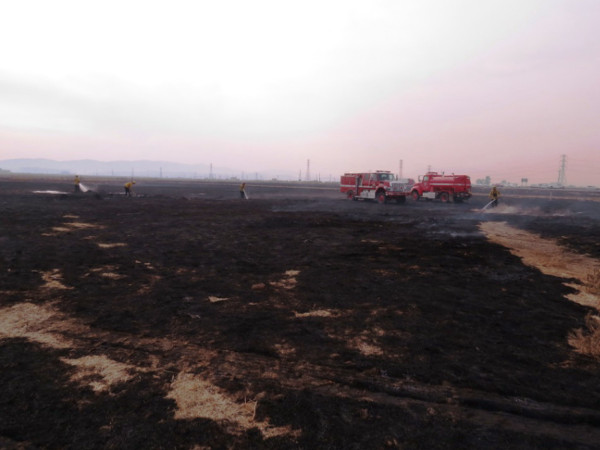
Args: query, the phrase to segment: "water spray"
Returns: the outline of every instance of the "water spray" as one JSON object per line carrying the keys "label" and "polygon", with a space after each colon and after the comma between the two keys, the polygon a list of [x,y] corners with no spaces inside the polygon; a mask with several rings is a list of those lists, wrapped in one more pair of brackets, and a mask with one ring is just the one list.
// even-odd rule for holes
{"label": "water spray", "polygon": [[495,200],[492,200],[487,204],[481,209],[483,210],[487,209]]}

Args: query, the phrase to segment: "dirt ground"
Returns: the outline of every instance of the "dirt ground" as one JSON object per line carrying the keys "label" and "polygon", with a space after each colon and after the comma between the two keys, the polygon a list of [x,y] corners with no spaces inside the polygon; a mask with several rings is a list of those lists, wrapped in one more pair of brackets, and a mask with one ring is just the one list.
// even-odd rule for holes
{"label": "dirt ground", "polygon": [[81,180],[90,191],[74,195],[69,179],[0,178],[0,447],[11,449],[61,448],[274,449],[600,448],[600,192],[504,190],[499,208],[482,210],[488,194],[480,190],[468,203],[409,202],[399,205],[346,200],[332,184],[248,183],[249,200],[239,199],[238,182],[138,180],[132,198],[123,196],[121,180]]}

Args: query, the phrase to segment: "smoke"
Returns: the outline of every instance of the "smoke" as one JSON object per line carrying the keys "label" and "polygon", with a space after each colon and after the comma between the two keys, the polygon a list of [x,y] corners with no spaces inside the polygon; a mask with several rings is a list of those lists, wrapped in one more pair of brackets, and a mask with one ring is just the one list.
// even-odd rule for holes
{"label": "smoke", "polygon": [[541,206],[509,205],[505,205],[494,208],[490,208],[480,212],[486,215],[513,215],[524,216],[547,217],[581,217],[592,211],[586,211],[584,208],[578,211],[573,208],[552,208]]}

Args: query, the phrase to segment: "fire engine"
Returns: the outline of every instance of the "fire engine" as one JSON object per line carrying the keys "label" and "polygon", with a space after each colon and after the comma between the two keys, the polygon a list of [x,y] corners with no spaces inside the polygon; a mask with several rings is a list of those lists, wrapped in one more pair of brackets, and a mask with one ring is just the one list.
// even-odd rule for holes
{"label": "fire engine", "polygon": [[439,199],[443,202],[447,202],[451,201],[458,202],[471,198],[471,184],[470,177],[466,175],[446,175],[435,172],[428,172],[423,176],[418,178],[419,182],[412,186],[411,195],[414,200],[419,200],[421,197],[430,200]]}
{"label": "fire engine", "polygon": [[389,200],[395,200],[399,203],[404,203],[411,190],[414,180],[410,179],[398,179],[391,171],[378,170],[374,172],[352,173],[346,173],[341,176],[340,185],[340,192],[346,195],[347,198],[355,200],[364,199],[369,199],[377,201],[379,203],[384,203]]}

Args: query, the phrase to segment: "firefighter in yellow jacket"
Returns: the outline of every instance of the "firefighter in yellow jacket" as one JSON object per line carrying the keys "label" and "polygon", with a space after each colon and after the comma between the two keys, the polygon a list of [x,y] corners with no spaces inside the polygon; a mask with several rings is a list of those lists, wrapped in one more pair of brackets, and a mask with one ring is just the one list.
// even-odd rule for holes
{"label": "firefighter in yellow jacket", "polygon": [[127,196],[131,196],[132,191],[132,187],[135,183],[135,181],[132,181],[125,183],[124,188],[126,197]]}
{"label": "firefighter in yellow jacket", "polygon": [[491,191],[490,192],[489,197],[491,201],[491,206],[494,207],[498,206],[498,200],[500,196],[500,192],[498,190],[496,186],[493,186]]}
{"label": "firefighter in yellow jacket", "polygon": [[81,192],[80,181],[80,177],[77,175],[76,174],[74,181],[74,192],[77,193]]}

